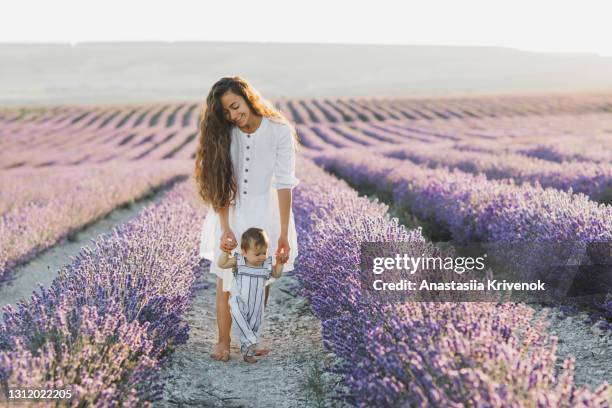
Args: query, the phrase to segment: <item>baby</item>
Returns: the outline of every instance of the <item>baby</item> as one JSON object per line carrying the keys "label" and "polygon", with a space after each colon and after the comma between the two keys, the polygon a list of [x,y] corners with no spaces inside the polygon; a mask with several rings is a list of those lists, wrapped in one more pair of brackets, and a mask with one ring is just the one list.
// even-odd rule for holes
{"label": "baby", "polygon": [[218,266],[225,269],[233,267],[233,277],[230,292],[229,302],[231,313],[241,345],[241,351],[245,362],[255,363],[255,349],[259,341],[259,329],[262,322],[264,306],[264,289],[270,277],[278,278],[282,275],[283,265],[280,261],[280,254],[276,259],[276,264],[272,266],[272,256],[267,256],[268,244],[268,237],[263,229],[254,227],[246,230],[241,237],[241,245],[242,253],[238,253],[234,256],[230,256],[226,252],[222,252],[218,261]]}

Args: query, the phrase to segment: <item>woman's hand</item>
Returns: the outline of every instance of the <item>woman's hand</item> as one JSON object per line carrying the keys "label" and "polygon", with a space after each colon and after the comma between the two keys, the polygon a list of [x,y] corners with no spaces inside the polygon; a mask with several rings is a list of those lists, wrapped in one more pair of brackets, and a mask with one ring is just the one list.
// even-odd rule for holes
{"label": "woman's hand", "polygon": [[229,254],[230,254],[233,249],[237,247],[237,241],[233,232],[230,228],[222,231],[222,234],[220,240],[220,250]]}
{"label": "woman's hand", "polygon": [[276,254],[275,254],[277,261],[279,261],[283,264],[287,262],[289,258],[290,248],[287,235],[280,235],[278,242]]}

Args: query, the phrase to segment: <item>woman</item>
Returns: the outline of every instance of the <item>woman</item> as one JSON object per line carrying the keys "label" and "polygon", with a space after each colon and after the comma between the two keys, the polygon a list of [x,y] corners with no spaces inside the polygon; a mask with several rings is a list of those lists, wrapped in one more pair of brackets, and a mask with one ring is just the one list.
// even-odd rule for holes
{"label": "woman", "polygon": [[[300,181],[295,176],[295,156],[298,143],[296,131],[286,118],[268,102],[261,98],[255,89],[242,77],[223,77],[212,86],[201,111],[195,173],[200,195],[204,201],[210,205],[202,229],[200,256],[211,261],[210,272],[217,275],[216,310],[219,338],[210,356],[215,360],[228,361],[230,357],[230,340],[231,318],[228,301],[232,270],[218,268],[216,261],[222,251],[229,252],[241,244],[235,239],[250,227],[263,228],[270,238],[270,252],[279,256],[285,271],[291,271],[298,253],[296,232],[291,208],[292,190]],[[268,349],[257,349],[256,355],[267,355]],[[267,285],[265,300],[267,304],[269,289]]]}

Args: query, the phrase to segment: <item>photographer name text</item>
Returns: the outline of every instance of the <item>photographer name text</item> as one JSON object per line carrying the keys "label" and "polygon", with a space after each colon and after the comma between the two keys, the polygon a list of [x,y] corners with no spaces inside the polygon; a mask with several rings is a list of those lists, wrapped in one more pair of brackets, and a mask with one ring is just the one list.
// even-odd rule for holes
{"label": "photographer name text", "polygon": [[509,282],[505,280],[500,281],[496,280],[487,280],[483,282],[475,280],[471,280],[467,282],[458,282],[454,281],[446,282],[432,282],[425,280],[419,282],[403,279],[396,282],[385,282],[382,280],[375,280],[372,284],[374,290],[409,291],[504,291],[545,291],[545,283],[539,280],[536,282]]}

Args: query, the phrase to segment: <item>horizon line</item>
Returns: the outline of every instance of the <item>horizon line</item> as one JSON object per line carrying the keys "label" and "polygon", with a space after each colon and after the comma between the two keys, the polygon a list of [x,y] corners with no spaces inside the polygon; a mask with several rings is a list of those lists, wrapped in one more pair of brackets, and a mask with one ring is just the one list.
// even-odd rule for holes
{"label": "horizon line", "polygon": [[166,40],[153,39],[149,40],[98,40],[72,41],[25,41],[21,42],[15,41],[0,41],[0,45],[67,45],[73,47],[78,45],[97,44],[115,44],[162,43],[170,44],[183,43],[223,43],[228,44],[285,45],[307,45],[330,46],[372,46],[395,47],[424,47],[457,48],[496,48],[529,53],[565,55],[565,54],[591,56],[595,56],[603,58],[610,58],[612,55],[606,55],[593,51],[553,51],[531,50],[524,49],[503,45],[480,45],[458,44],[420,44],[408,43],[404,44],[400,43],[363,43],[341,42],[305,42],[297,41],[285,42],[276,40],[272,41],[266,41],[244,40],[240,41],[222,40]]}

